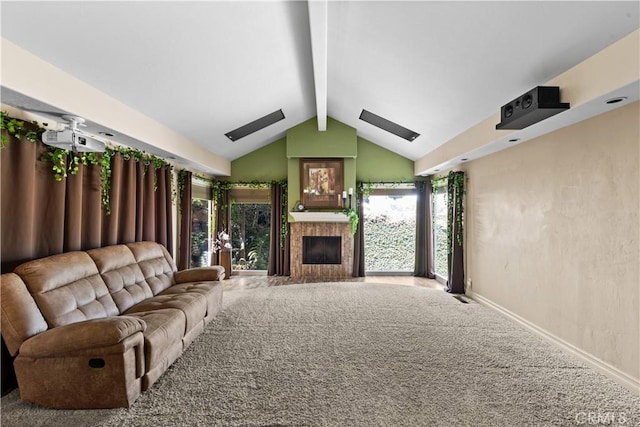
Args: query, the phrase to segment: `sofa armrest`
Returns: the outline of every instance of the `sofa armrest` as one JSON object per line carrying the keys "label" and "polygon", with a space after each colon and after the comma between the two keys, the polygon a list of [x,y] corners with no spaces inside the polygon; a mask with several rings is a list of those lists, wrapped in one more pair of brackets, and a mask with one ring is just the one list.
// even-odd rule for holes
{"label": "sofa armrest", "polygon": [[176,284],[183,283],[203,281],[219,281],[224,279],[225,275],[224,267],[220,266],[210,266],[206,267],[200,267],[189,269],[187,269],[174,273],[174,277]]}
{"label": "sofa armrest", "polygon": [[146,324],[143,320],[129,316],[116,316],[79,322],[53,328],[34,336],[23,343],[20,349],[20,356],[37,358],[61,356],[87,350],[102,348],[112,346],[139,332],[144,332]]}
{"label": "sofa armrest", "polygon": [[26,285],[19,276],[13,273],[7,273],[0,276],[0,323],[2,330],[2,336],[11,355],[16,356],[22,343],[31,337],[47,330],[48,326],[43,316],[26,286]]}

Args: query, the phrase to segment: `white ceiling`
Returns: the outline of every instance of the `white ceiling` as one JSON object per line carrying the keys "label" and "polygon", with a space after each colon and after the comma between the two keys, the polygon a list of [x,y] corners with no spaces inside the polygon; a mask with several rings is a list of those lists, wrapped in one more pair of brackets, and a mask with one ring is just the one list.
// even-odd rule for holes
{"label": "white ceiling", "polygon": [[[1,33],[4,38],[231,161],[284,136],[287,129],[315,116],[324,107],[329,116],[355,128],[360,136],[415,161],[497,111],[501,105],[569,69],[640,26],[639,2],[594,2],[590,1],[542,2],[328,1],[326,19],[318,13],[312,13],[315,56],[326,45],[322,60],[313,62],[309,12],[306,1],[126,2],[1,2]],[[363,108],[422,134],[411,143],[357,119]],[[281,108],[286,119],[234,143],[223,134]],[[3,103],[20,107],[34,102],[3,88]]]}

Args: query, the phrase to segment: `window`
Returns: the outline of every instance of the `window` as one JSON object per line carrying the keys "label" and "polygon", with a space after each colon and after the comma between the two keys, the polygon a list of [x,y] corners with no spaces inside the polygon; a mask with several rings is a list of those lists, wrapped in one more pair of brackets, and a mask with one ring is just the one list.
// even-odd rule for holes
{"label": "window", "polygon": [[434,265],[436,275],[445,280],[448,275],[448,259],[447,236],[447,179],[434,181],[435,185],[432,196],[433,202],[433,227],[434,249]]}
{"label": "window", "polygon": [[210,265],[211,246],[211,200],[194,197],[192,200],[191,249],[191,256],[190,267],[198,267]]}
{"label": "window", "polygon": [[271,213],[271,205],[269,199],[269,188],[258,188],[236,187],[231,190],[231,197],[233,201],[231,211],[231,242],[233,247],[232,254],[232,270],[236,272],[252,270],[267,270],[268,266],[270,239]]}
{"label": "window", "polygon": [[376,272],[412,273],[415,265],[416,201],[415,189],[412,184],[396,188],[383,188],[373,189],[363,205],[364,218],[365,272]]}

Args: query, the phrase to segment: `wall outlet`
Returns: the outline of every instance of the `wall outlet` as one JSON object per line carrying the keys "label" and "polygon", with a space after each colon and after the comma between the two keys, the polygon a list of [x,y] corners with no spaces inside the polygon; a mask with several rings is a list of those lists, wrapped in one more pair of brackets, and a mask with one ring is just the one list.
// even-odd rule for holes
{"label": "wall outlet", "polygon": [[469,288],[469,290],[472,286],[472,281],[471,279],[467,279],[467,288]]}

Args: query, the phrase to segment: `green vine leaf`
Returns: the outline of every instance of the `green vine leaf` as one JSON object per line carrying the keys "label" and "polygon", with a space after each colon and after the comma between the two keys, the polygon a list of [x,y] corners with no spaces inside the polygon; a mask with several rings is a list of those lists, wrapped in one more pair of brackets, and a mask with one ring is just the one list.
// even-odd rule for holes
{"label": "green vine leaf", "polygon": [[283,250],[286,244],[286,240],[288,236],[289,232],[288,215],[288,184],[286,180],[274,182],[270,183],[272,184],[276,183],[282,186],[283,195],[281,203],[281,209],[282,215],[281,219],[280,242],[280,246]]}
{"label": "green vine leaf", "polygon": [[[100,165],[101,173],[102,204],[106,215],[111,214],[110,201],[112,166],[112,160],[115,153],[120,153],[125,160],[133,160],[146,165],[142,173],[146,173],[148,166],[153,165],[154,171],[165,166],[173,170],[173,166],[165,160],[156,156],[148,154],[138,149],[124,146],[108,147],[103,154],[91,152],[77,153],[49,146],[43,155],[42,160],[51,164],[53,174],[55,181],[62,181],[70,175],[78,175],[81,164],[85,166],[94,165]],[[45,129],[35,121],[28,125],[23,121],[10,117],[6,111],[0,111],[0,129],[6,131],[1,133],[0,150],[4,149],[9,144],[8,134],[19,140],[25,139],[31,142],[38,142]],[[176,200],[173,196],[176,192],[173,178],[170,183],[171,187],[172,200]],[[157,172],[154,176],[154,187],[157,191]]]}
{"label": "green vine leaf", "polygon": [[[37,121],[32,121],[31,124],[35,129],[31,129],[25,126],[25,122],[14,118],[10,117],[6,111],[0,111],[0,130],[6,130],[8,134],[19,140],[26,139],[30,142],[35,142],[39,140],[40,136],[45,130],[44,128],[40,127]],[[4,133],[1,136],[1,141],[0,150],[4,149],[8,144],[9,140]]]}
{"label": "green vine leaf", "polygon": [[59,148],[53,147],[48,147],[47,151],[43,155],[43,160],[52,164],[52,170],[54,174],[54,179],[59,182],[67,177],[67,151]]}
{"label": "green vine leaf", "polygon": [[[448,240],[448,249],[450,254],[453,249],[453,239],[455,238],[457,243],[461,246],[463,245],[463,206],[464,184],[465,177],[464,172],[458,171],[450,171],[447,177],[448,197],[447,196],[448,212],[447,230]],[[456,233],[453,237],[453,226],[454,222],[456,226]]]}
{"label": "green vine leaf", "polygon": [[177,187],[178,195],[178,209],[181,213],[182,211],[182,201],[184,197],[184,192],[186,188],[187,182],[188,171],[184,169],[183,169],[178,172],[178,189]]}
{"label": "green vine leaf", "polygon": [[81,162],[84,166],[95,165],[99,164],[100,160],[97,153],[93,152],[85,152],[87,153],[82,153],[81,157]]}
{"label": "green vine leaf", "polygon": [[104,211],[107,216],[111,214],[110,200],[111,180],[112,169],[111,168],[112,157],[115,154],[113,149],[107,149],[103,154],[100,162],[101,170],[101,180],[102,202]]}
{"label": "green vine leaf", "polygon": [[351,226],[351,231],[354,236],[356,234],[359,220],[359,217],[356,211],[357,210],[347,208],[342,211],[348,218],[350,220]]}

